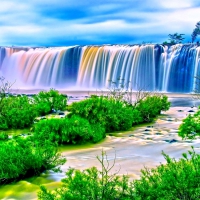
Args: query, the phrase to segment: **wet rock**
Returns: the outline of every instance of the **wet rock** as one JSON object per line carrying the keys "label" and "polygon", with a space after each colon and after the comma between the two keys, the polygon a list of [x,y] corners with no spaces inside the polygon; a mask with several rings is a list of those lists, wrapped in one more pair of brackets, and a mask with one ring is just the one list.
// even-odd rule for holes
{"label": "wet rock", "polygon": [[190,110],[187,112],[196,112],[194,110]]}
{"label": "wet rock", "polygon": [[65,113],[63,112],[59,112],[58,115],[65,115]]}
{"label": "wet rock", "polygon": [[171,139],[173,140],[162,140],[169,143],[174,143],[179,141],[175,139]]}
{"label": "wet rock", "polygon": [[147,128],[153,128],[153,126],[147,126]]}
{"label": "wet rock", "polygon": [[177,141],[179,140],[174,139],[170,140],[169,143],[179,142]]}
{"label": "wet rock", "polygon": [[170,118],[165,119],[168,121],[174,121],[172,120],[174,119]]}
{"label": "wet rock", "polygon": [[130,134],[129,137],[134,137],[134,134]]}
{"label": "wet rock", "polygon": [[162,135],[162,133],[158,132],[154,134],[158,135]]}
{"label": "wet rock", "polygon": [[143,131],[152,131],[150,129],[146,129]]}
{"label": "wet rock", "polygon": [[185,112],[182,110],[176,110],[179,112]]}
{"label": "wet rock", "polygon": [[171,140],[164,140],[162,141],[168,142]]}
{"label": "wet rock", "polygon": [[57,112],[55,109],[52,109],[51,112],[51,114],[53,114]]}
{"label": "wet rock", "polygon": [[146,135],[150,135],[152,134],[148,132],[144,132],[142,134]]}
{"label": "wet rock", "polygon": [[193,141],[191,140],[186,140],[183,142],[189,143],[193,143]]}

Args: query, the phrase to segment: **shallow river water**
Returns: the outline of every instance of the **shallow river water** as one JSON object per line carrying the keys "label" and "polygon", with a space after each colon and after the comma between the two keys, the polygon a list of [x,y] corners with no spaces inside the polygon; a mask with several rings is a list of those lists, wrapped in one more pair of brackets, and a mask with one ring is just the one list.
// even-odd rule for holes
{"label": "shallow river water", "polygon": [[169,99],[172,103],[172,107],[157,118],[154,123],[141,125],[131,129],[131,130],[124,132],[109,133],[105,140],[97,144],[93,144],[74,146],[64,146],[60,148],[62,156],[66,157],[67,161],[65,165],[61,167],[64,173],[56,173],[50,172],[41,174],[39,177],[35,177],[0,187],[0,199],[5,199],[28,200],[37,199],[37,193],[41,184],[46,186],[50,189],[57,188],[60,184],[60,180],[64,178],[65,172],[69,167],[80,169],[83,169],[94,166],[101,168],[95,156],[100,156],[102,150],[106,151],[108,161],[111,163],[115,160],[116,164],[112,170],[112,173],[119,171],[119,174],[126,174],[130,175],[131,179],[137,179],[140,175],[140,170],[144,168],[144,166],[150,168],[155,167],[161,163],[166,163],[161,153],[163,151],[172,157],[176,158],[180,158],[182,153],[188,151],[193,145],[196,152],[200,153],[200,139],[192,141],[188,140],[182,140],[177,134],[179,125],[181,124],[182,119],[186,117],[189,113],[191,114],[198,110],[195,104],[199,102],[186,100],[184,97],[183,99]]}

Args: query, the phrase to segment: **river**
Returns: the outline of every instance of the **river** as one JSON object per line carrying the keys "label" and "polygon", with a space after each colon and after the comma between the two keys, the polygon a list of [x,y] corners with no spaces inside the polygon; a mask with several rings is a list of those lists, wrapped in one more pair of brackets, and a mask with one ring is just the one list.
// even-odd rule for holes
{"label": "river", "polygon": [[[161,163],[166,163],[161,153],[163,151],[172,157],[176,158],[180,158],[182,153],[189,151],[193,145],[196,152],[200,153],[200,139],[192,141],[188,140],[182,140],[178,135],[178,128],[182,121],[189,113],[193,113],[197,110],[197,106],[200,102],[195,100],[188,96],[184,96],[179,98],[168,97],[172,104],[171,108],[168,111],[164,112],[156,119],[154,123],[139,125],[125,132],[121,132],[109,133],[104,140],[97,144],[75,145],[63,146],[59,148],[62,153],[62,156],[66,157],[67,161],[61,168],[63,171],[62,173],[46,172],[37,177],[34,177],[11,184],[0,187],[0,199],[7,200],[7,199],[24,200],[32,200],[37,199],[37,193],[39,190],[39,185],[44,185],[48,187],[46,188],[53,189],[60,186],[60,181],[65,175],[65,171],[70,167],[76,168],[82,170],[89,167],[95,166],[100,169],[100,164],[95,157],[101,155],[102,150],[106,152],[107,156],[107,160],[111,163],[115,161],[115,165],[111,172],[112,173],[118,172],[120,174],[128,174],[131,179],[138,179],[140,176],[140,170],[145,167],[152,168],[157,166]],[[79,96],[74,98],[74,100],[81,98]]]}

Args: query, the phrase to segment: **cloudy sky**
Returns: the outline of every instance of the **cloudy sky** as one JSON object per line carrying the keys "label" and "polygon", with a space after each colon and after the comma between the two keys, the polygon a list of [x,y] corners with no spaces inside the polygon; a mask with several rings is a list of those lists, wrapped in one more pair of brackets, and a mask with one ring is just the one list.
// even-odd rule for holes
{"label": "cloudy sky", "polygon": [[200,0],[108,0],[29,0],[25,1],[21,0],[1,0],[0,5],[0,46],[9,46],[13,45],[22,46],[58,46],[83,45],[120,44],[151,43],[161,43],[168,39],[168,34],[179,33],[185,33],[185,42],[191,41],[190,36],[197,22],[200,21]]}

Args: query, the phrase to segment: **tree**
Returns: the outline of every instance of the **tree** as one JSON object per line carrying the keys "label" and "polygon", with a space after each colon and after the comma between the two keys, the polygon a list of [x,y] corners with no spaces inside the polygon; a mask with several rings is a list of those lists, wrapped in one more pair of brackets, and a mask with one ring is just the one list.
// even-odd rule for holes
{"label": "tree", "polygon": [[192,36],[191,34],[192,39],[192,43],[193,43],[198,35],[200,35],[200,21],[198,22],[197,23],[195,26],[197,27],[193,30]]}
{"label": "tree", "polygon": [[2,110],[4,105],[3,103],[3,99],[7,97],[6,96],[10,93],[10,90],[12,86],[14,83],[11,83],[7,81],[6,82],[4,77],[0,77],[0,115],[2,115]]}
{"label": "tree", "polygon": [[170,41],[171,42],[168,44],[173,44],[171,45],[175,44],[180,43],[186,38],[182,38],[184,37],[182,36],[186,34],[182,34],[174,33],[175,34],[170,34],[168,35],[169,37],[168,41],[169,39]]}

